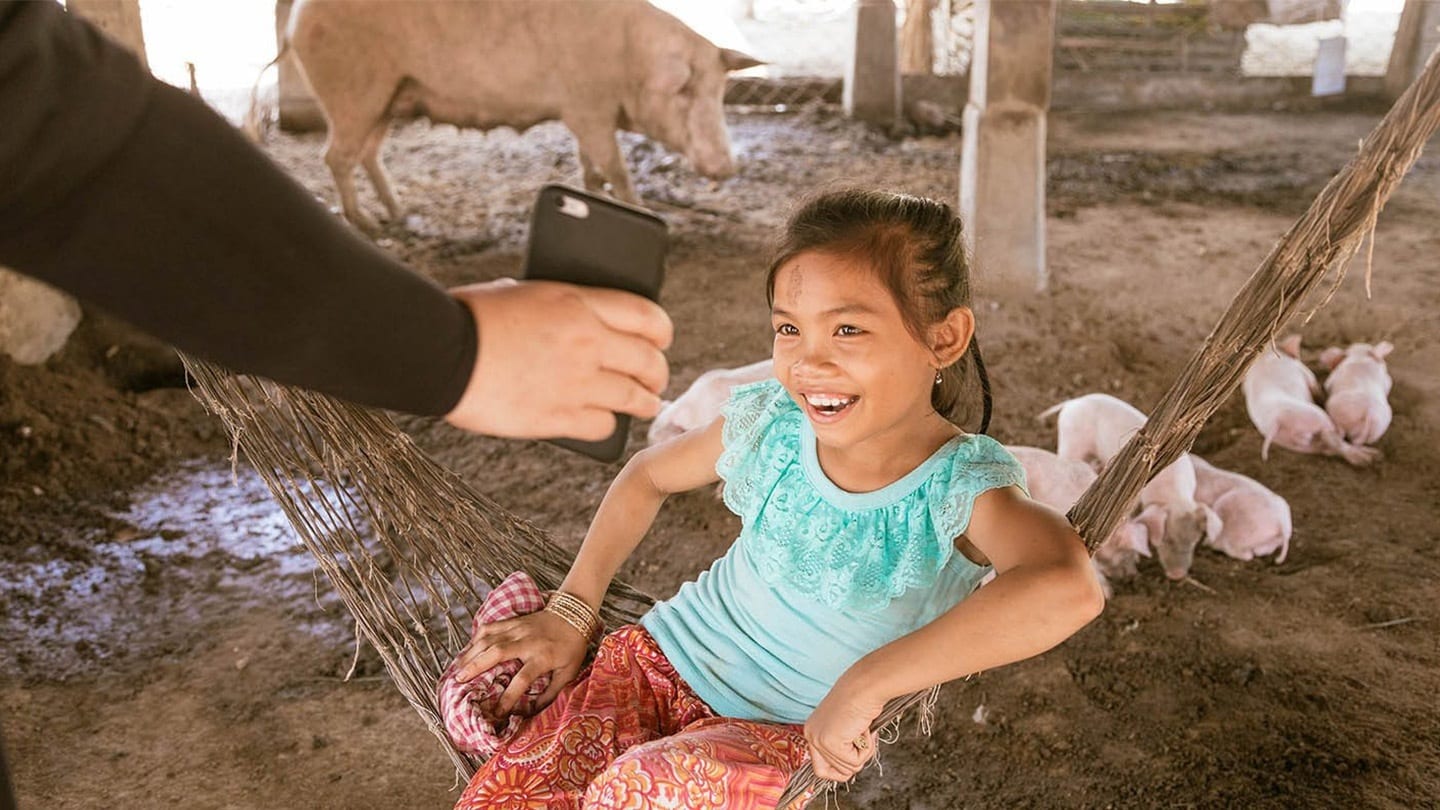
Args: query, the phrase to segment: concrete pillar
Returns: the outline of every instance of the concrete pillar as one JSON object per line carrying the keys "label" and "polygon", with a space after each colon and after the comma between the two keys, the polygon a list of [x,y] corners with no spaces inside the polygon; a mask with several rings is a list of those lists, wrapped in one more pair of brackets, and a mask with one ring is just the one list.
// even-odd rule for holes
{"label": "concrete pillar", "polygon": [[964,112],[959,204],[981,286],[1010,292],[1043,290],[1047,283],[1045,250],[1046,118],[1050,97],[1057,0],[976,0],[975,40],[969,98]]}
{"label": "concrete pillar", "polygon": [[0,352],[23,364],[42,363],[62,347],[81,319],[81,308],[72,298],[45,284],[0,266]]}
{"label": "concrete pillar", "polygon": [[1418,76],[1429,57],[1440,45],[1440,0],[1406,0],[1401,16],[1389,62],[1385,82],[1386,93],[1392,98],[1397,98]]}
{"label": "concrete pillar", "polygon": [[73,13],[78,13],[113,39],[135,52],[143,66],[148,69],[140,11],[139,0],[68,0],[67,9]]}
{"label": "concrete pillar", "polygon": [[901,97],[897,45],[896,10],[893,0],[856,0],[852,17],[854,22],[851,57],[846,68],[842,101],[846,115],[887,128],[899,122]]}
{"label": "concrete pillar", "polygon": [[[278,115],[280,127],[285,131],[296,132],[314,131],[324,129],[326,125],[320,108],[294,54],[280,60],[276,66],[277,74]],[[284,47],[286,30],[293,0],[277,0],[275,10],[277,50]]]}

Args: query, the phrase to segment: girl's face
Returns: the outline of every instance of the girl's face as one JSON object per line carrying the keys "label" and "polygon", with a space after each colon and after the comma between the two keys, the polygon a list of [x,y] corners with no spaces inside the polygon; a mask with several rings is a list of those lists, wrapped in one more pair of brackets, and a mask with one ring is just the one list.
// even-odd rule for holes
{"label": "girl's face", "polygon": [[776,273],[772,312],[774,334],[773,357],[775,374],[808,417],[820,442],[835,448],[865,445],[882,450],[891,438],[902,442],[912,436],[908,431],[924,431],[933,412],[930,398],[938,363],[934,352],[910,333],[891,294],[873,272],[844,257],[806,251],[791,259]]}

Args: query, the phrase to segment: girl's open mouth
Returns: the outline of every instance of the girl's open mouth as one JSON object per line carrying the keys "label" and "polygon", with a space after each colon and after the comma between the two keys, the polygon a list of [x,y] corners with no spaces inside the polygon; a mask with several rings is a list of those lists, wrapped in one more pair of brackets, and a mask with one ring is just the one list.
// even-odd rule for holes
{"label": "girl's open mouth", "polygon": [[820,422],[831,422],[839,420],[861,398],[857,396],[826,394],[804,394],[802,397],[807,406],[811,418]]}

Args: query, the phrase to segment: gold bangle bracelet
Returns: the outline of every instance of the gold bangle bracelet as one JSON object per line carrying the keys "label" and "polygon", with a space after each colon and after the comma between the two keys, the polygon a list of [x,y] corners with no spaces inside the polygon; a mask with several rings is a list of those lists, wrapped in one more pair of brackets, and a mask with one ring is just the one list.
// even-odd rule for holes
{"label": "gold bangle bracelet", "polygon": [[560,599],[559,605],[562,610],[572,611],[587,626],[587,640],[596,641],[603,631],[603,625],[595,611],[581,599],[565,593]]}
{"label": "gold bangle bracelet", "polygon": [[578,615],[569,608],[560,608],[547,606],[546,611],[553,613],[569,624],[588,642],[593,642],[599,633],[599,624],[587,616]]}
{"label": "gold bangle bracelet", "polygon": [[547,605],[544,609],[545,611],[556,615],[572,627],[583,638],[589,641],[591,636],[586,625],[570,616]]}
{"label": "gold bangle bracelet", "polygon": [[561,591],[552,591],[547,594],[545,610],[556,615],[574,628],[588,642],[594,642],[603,630],[603,625],[595,611],[583,600],[571,594]]}

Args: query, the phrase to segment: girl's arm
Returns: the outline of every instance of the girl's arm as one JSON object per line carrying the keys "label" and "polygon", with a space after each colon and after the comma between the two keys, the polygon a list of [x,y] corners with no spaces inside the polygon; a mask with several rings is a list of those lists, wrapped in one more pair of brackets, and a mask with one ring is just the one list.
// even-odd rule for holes
{"label": "girl's arm", "polygon": [[997,577],[924,627],[864,657],[842,678],[883,701],[940,683],[1027,658],[1056,646],[1097,616],[1104,607],[1104,595],[1094,575],[1084,543],[1062,516],[1025,496],[1017,487],[990,490],[977,497],[965,537],[993,563]]}
{"label": "girl's arm", "polygon": [[576,558],[560,589],[581,598],[594,609],[598,609],[619,567],[633,552],[653,524],[659,509],[669,495],[694,489],[719,481],[716,465],[723,448],[721,437],[723,419],[718,419],[705,428],[690,432],[658,445],[646,448],[633,456],[613,482],[599,506]]}
{"label": "girl's arm", "polygon": [[[708,426],[643,450],[632,457],[612,483],[595,514],[579,552],[560,589],[584,600],[593,609],[598,609],[613,577],[652,525],[661,505],[670,494],[694,489],[719,480],[715,467],[723,448],[721,437],[723,418]],[[580,671],[588,641],[556,615],[542,610],[529,615],[484,625],[461,655],[457,678],[466,681],[500,662],[519,658],[523,664],[499,702],[499,712],[507,714],[538,676],[552,672],[551,685],[537,702],[544,705]]]}
{"label": "girl's arm", "polygon": [[805,726],[808,739],[838,766],[834,772],[848,778],[843,765],[865,761],[850,743],[866,732],[887,701],[947,681],[1030,657],[1056,646],[1101,613],[1105,601],[1082,541],[1062,516],[1026,497],[1018,488],[1011,487],[983,492],[975,501],[965,537],[993,563],[997,577],[927,625],[863,657],[840,677]]}

